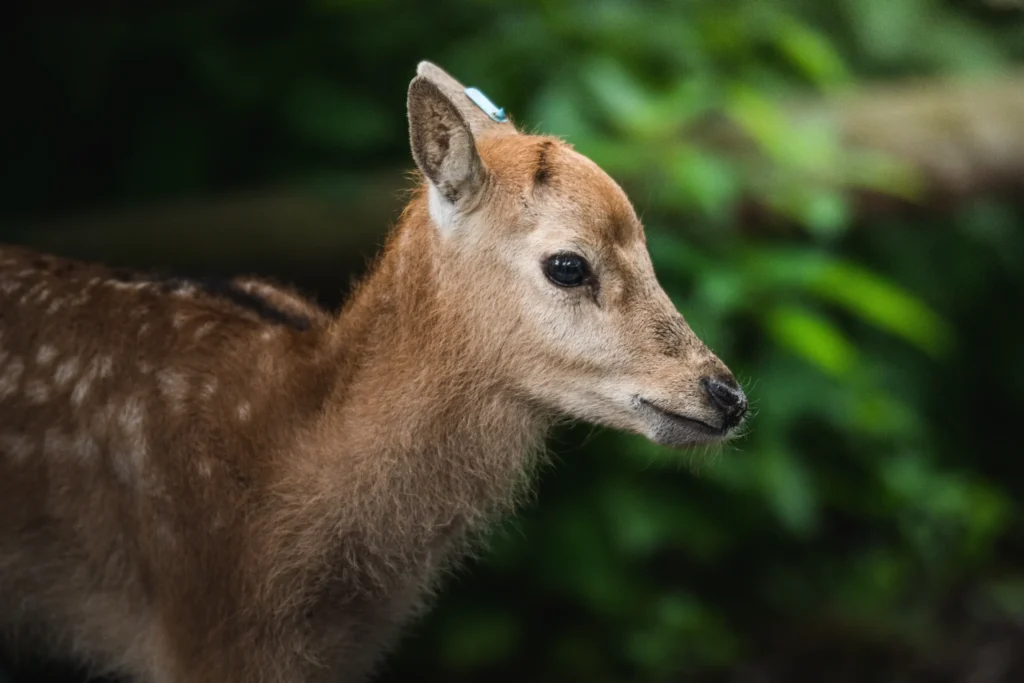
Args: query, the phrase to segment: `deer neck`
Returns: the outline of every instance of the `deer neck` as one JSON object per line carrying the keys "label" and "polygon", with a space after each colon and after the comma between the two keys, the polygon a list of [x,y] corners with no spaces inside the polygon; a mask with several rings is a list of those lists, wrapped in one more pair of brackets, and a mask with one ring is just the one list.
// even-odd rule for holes
{"label": "deer neck", "polygon": [[440,238],[430,221],[424,197],[419,197],[407,209],[379,261],[335,321],[331,336],[338,377],[332,397],[314,430],[313,461],[301,486],[332,506],[333,533],[359,545],[349,556],[378,559],[389,571],[436,555],[454,537],[478,527],[512,505],[523,491],[549,423],[545,414],[513,392],[500,363],[481,347],[459,307],[446,305],[439,276]]}

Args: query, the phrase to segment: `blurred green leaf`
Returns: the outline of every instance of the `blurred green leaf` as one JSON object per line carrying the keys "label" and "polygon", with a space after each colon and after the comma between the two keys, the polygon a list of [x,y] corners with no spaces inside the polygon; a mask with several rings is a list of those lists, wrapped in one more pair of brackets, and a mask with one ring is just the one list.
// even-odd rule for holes
{"label": "blurred green leaf", "polygon": [[576,88],[561,81],[556,81],[542,88],[535,99],[530,118],[548,134],[563,136],[576,141],[589,139],[594,135],[586,116],[582,113]]}
{"label": "blurred green leaf", "polygon": [[812,233],[825,237],[832,237],[841,233],[848,223],[850,216],[849,205],[842,193],[835,191],[822,191],[813,194],[806,199],[798,210],[803,223]]}
{"label": "blurred green leaf", "polygon": [[833,324],[819,315],[801,307],[791,306],[781,306],[766,313],[766,322],[768,330],[777,343],[795,353],[828,374],[838,377],[843,377],[853,370],[857,362],[857,353],[855,348]]}
{"label": "blurred green leaf", "polygon": [[722,158],[706,154],[694,148],[675,149],[668,175],[672,182],[672,191],[676,196],[665,201],[673,206],[678,201],[682,207],[693,206],[706,216],[713,217],[724,217],[726,211],[738,200],[741,189],[736,172]]}
{"label": "blurred green leaf", "polygon": [[847,311],[884,330],[900,337],[929,353],[938,356],[948,351],[953,341],[953,333],[946,322],[909,292],[860,265],[812,250],[756,248],[743,255],[744,272],[762,287],[772,287],[782,291],[789,289],[804,290],[820,299],[840,306]]}
{"label": "blurred green leaf", "polygon": [[819,86],[825,87],[848,83],[850,76],[843,61],[834,48],[822,34],[803,25],[789,17],[777,22],[776,31],[779,48],[803,73]]}
{"label": "blurred green leaf", "polygon": [[787,147],[792,137],[789,133],[787,122],[779,105],[764,94],[745,84],[735,84],[732,89],[726,111],[749,136],[774,158],[784,158]]}
{"label": "blurred green leaf", "polygon": [[948,350],[952,342],[952,332],[941,318],[905,290],[860,266],[850,263],[835,261],[825,266],[812,285],[817,294],[838,304],[868,321],[913,343],[923,350],[934,355],[940,355]]}
{"label": "blurred green leaf", "polygon": [[642,135],[656,126],[658,119],[650,97],[617,61],[605,59],[591,61],[588,69],[582,74],[598,104],[611,121],[624,131]]}

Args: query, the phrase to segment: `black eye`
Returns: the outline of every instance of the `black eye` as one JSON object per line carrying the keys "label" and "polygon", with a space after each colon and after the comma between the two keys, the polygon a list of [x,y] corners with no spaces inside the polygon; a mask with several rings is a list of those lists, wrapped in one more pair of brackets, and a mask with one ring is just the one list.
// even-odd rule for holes
{"label": "black eye", "polygon": [[564,287],[575,287],[588,283],[591,279],[591,273],[587,261],[579,255],[569,252],[561,252],[549,257],[544,264],[544,271],[549,280],[555,284]]}

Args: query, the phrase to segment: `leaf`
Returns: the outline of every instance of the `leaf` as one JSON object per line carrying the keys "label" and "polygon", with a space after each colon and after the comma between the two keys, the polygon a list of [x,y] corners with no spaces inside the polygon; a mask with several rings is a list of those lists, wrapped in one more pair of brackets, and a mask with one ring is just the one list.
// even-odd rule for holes
{"label": "leaf", "polygon": [[780,345],[792,351],[824,372],[835,377],[844,377],[852,370],[857,361],[857,351],[842,333],[826,319],[804,308],[795,306],[782,306],[769,311],[766,321],[769,331]]}
{"label": "leaf", "polygon": [[847,262],[834,261],[826,265],[812,283],[813,290],[824,299],[830,300],[879,327],[899,336],[935,356],[942,356],[951,346],[953,335],[946,322],[915,297],[898,286],[860,266]]}
{"label": "leaf", "polygon": [[775,291],[775,297],[787,290],[803,291],[836,305],[866,321],[913,344],[933,356],[942,356],[953,345],[953,331],[943,319],[915,296],[898,285],[858,264],[814,250],[759,247],[750,250],[741,256],[738,268],[761,291]]}
{"label": "leaf", "polygon": [[741,308],[746,302],[746,280],[735,270],[722,268],[705,272],[700,280],[697,293],[701,299],[713,310],[723,313]]}
{"label": "leaf", "polygon": [[849,203],[842,192],[836,191],[820,190],[812,193],[801,205],[798,210],[801,221],[812,233],[821,237],[833,237],[842,233],[847,225],[851,215]]}
{"label": "leaf", "polygon": [[593,60],[583,75],[591,92],[604,112],[616,126],[625,131],[641,134],[657,125],[656,111],[650,96],[639,85],[638,81],[628,73],[621,63],[612,59]]}
{"label": "leaf", "polygon": [[863,433],[881,437],[897,437],[904,434],[918,433],[922,428],[918,414],[907,404],[889,395],[872,391],[868,391],[854,397],[852,406],[849,412],[850,423]]}
{"label": "leaf", "polygon": [[692,148],[684,148],[674,153],[669,169],[674,191],[690,204],[695,206],[705,215],[715,218],[721,218],[737,199],[741,190],[738,175],[724,159]]}
{"label": "leaf", "polygon": [[561,136],[578,141],[582,138],[592,137],[593,133],[586,117],[580,109],[580,99],[575,88],[559,80],[547,85],[535,99],[530,118],[539,127],[549,134]]}
{"label": "leaf", "polygon": [[776,33],[778,46],[781,52],[806,75],[819,86],[827,87],[845,83],[850,80],[850,75],[842,59],[827,39],[823,35],[791,18],[787,17],[777,22]]}
{"label": "leaf", "polygon": [[751,138],[765,149],[771,157],[777,158],[784,154],[786,142],[789,136],[788,125],[779,106],[756,89],[740,84],[733,87],[727,105],[727,113]]}

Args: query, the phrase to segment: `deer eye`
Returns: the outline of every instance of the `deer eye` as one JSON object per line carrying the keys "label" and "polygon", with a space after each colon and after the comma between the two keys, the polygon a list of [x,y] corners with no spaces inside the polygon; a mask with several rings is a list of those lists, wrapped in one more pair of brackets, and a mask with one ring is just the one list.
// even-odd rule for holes
{"label": "deer eye", "polygon": [[558,286],[567,287],[575,287],[588,283],[591,279],[591,273],[589,265],[583,257],[571,252],[560,252],[547,258],[544,264],[544,271],[549,280]]}

